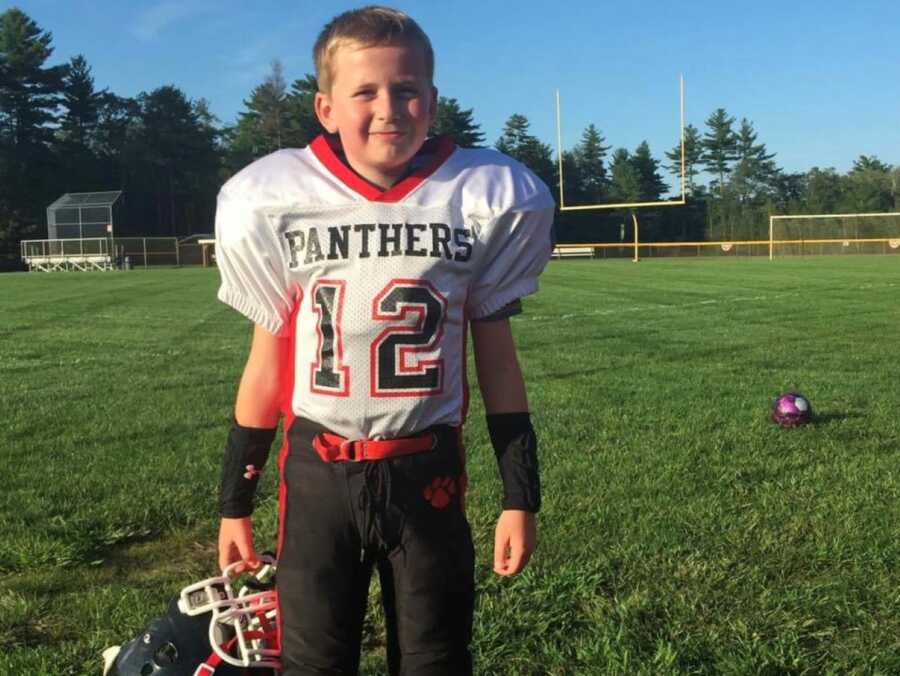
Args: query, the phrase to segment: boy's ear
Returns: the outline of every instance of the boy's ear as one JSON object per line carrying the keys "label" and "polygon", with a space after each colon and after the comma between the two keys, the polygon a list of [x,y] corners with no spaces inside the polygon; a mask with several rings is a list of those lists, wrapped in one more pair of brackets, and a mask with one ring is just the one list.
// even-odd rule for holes
{"label": "boy's ear", "polygon": [[333,134],[337,132],[337,125],[332,116],[333,108],[330,96],[321,92],[316,92],[314,100],[314,106],[315,112],[320,123],[329,133]]}

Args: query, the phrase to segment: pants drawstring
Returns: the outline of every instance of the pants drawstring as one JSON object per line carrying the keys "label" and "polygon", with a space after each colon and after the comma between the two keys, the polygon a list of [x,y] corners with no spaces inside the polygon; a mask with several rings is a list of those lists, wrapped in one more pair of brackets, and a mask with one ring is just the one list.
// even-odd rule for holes
{"label": "pants drawstring", "polygon": [[361,553],[361,561],[365,558],[366,545],[370,540],[373,547],[386,549],[390,548],[386,536],[386,524],[388,516],[388,510],[391,504],[391,472],[388,463],[384,461],[366,462],[364,473],[364,490],[360,493],[359,506],[364,515],[363,530],[363,545]]}

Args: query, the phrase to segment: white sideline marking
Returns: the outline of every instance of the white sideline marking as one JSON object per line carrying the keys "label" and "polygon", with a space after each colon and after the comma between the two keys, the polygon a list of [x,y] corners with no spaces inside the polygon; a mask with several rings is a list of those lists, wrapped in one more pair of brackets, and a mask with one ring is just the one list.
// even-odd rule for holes
{"label": "white sideline marking", "polygon": [[597,310],[581,313],[569,313],[561,315],[521,315],[513,316],[512,319],[518,321],[567,320],[580,317],[614,315],[629,312],[638,312],[662,310],[678,310],[687,308],[711,305],[729,302],[762,301],[772,298],[785,297],[792,294],[785,293],[771,296],[736,297],[722,301],[715,299],[710,299],[680,304],[654,304],[638,305],[620,308]]}
{"label": "white sideline marking", "polygon": [[[568,313],[560,315],[531,315],[525,314],[513,316],[512,321],[566,320],[583,317],[612,315],[630,312],[641,312],[663,310],[679,310],[696,307],[730,303],[765,301],[792,296],[794,292],[788,293],[771,294],[771,295],[741,296],[723,299],[709,299],[679,304],[649,304],[599,310],[580,313]],[[854,288],[862,290],[877,288],[885,288],[898,286],[897,283],[890,282],[885,284],[861,284]],[[834,290],[845,290],[852,287],[842,287]]]}

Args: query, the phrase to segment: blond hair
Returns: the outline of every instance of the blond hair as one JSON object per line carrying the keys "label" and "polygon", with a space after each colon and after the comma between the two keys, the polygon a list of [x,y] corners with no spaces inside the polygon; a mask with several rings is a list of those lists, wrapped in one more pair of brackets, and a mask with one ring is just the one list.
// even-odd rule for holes
{"label": "blond hair", "polygon": [[334,81],[333,63],[336,50],[349,43],[364,47],[395,45],[419,45],[423,49],[429,81],[433,80],[434,64],[434,54],[429,38],[418,24],[410,17],[401,11],[383,6],[371,5],[343,13],[332,19],[322,30],[317,39],[313,49],[313,54],[319,91],[329,93]]}

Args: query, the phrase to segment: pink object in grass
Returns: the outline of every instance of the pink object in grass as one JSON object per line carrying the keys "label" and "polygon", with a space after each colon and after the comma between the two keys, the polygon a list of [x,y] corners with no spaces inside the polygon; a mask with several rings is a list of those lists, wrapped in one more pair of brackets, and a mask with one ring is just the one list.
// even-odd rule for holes
{"label": "pink object in grass", "polygon": [[771,418],[775,423],[783,427],[792,427],[806,424],[810,422],[812,415],[812,407],[808,399],[801,393],[794,391],[790,391],[778,395],[773,404]]}

